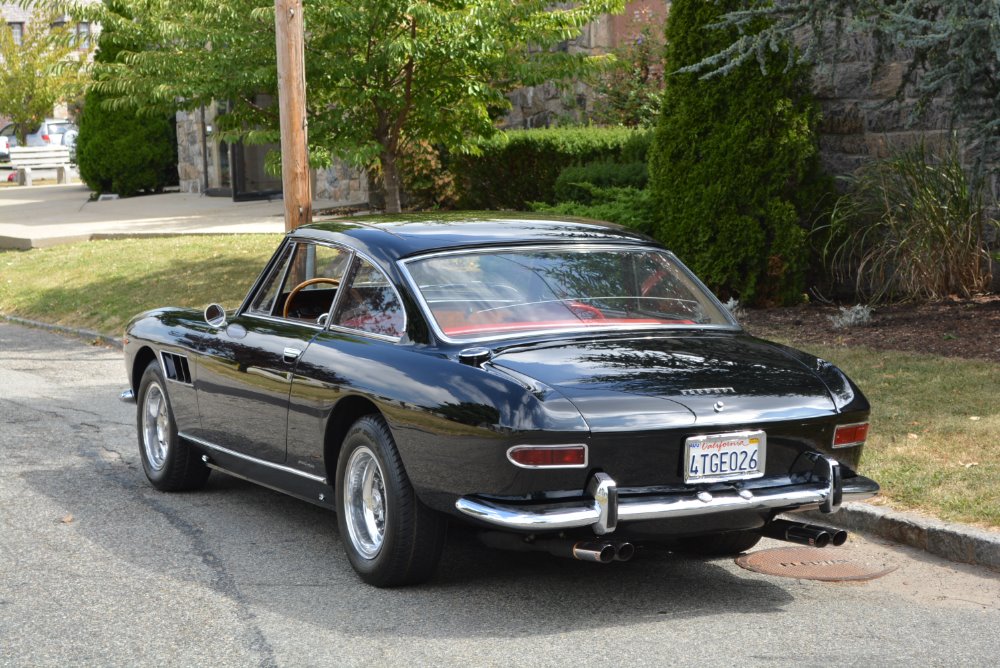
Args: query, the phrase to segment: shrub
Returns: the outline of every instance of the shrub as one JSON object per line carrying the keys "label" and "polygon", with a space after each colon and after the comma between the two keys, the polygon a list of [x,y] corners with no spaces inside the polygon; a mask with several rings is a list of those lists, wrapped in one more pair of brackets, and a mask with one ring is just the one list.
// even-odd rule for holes
{"label": "shrub", "polygon": [[[126,108],[109,109],[104,104],[105,96],[93,90],[87,93],[79,121],[80,130],[76,146],[77,162],[81,179],[93,190],[99,193],[114,192],[125,198],[142,192],[161,192],[165,186],[178,184],[176,128],[174,116],[139,116],[134,110]],[[100,48],[94,60],[112,60],[117,49],[111,42],[112,33],[104,32],[100,40]]]}
{"label": "shrub", "polygon": [[809,70],[803,66],[790,64],[787,45],[765,54],[766,74],[757,62],[746,63],[721,76],[703,80],[696,74],[677,71],[725,48],[738,37],[732,30],[709,29],[724,12],[741,8],[739,0],[677,0],[673,2],[666,26],[668,78],[663,111],[650,152],[650,186],[658,213],[656,236],[675,251],[713,290],[746,303],[791,303],[801,298],[808,261],[806,222],[813,218],[812,208],[829,186],[819,171],[815,130],[820,116],[809,92]]}
{"label": "shrub", "polygon": [[570,201],[552,205],[544,203],[532,203],[531,208],[536,211],[610,222],[625,226],[646,234],[651,232],[653,224],[653,211],[649,191],[632,188],[600,188],[593,186],[587,186],[590,190],[587,204]]}
{"label": "shrub", "polygon": [[893,300],[919,298],[938,299],[955,293],[965,298],[988,288],[991,278],[991,259],[985,244],[985,228],[998,224],[987,216],[982,185],[970,184],[953,143],[941,156],[930,154],[922,144],[915,148],[867,165],[855,177],[849,177],[849,192],[839,199],[831,217],[830,226],[819,231],[826,237],[825,258],[836,280],[853,283],[858,295],[873,300]]}
{"label": "shrub", "polygon": [[554,202],[554,182],[565,167],[599,161],[637,160],[634,156],[643,154],[649,141],[639,137],[646,132],[622,128],[598,128],[587,127],[507,131],[481,143],[479,155],[452,156],[448,166],[458,184],[458,207],[472,209],[524,209],[528,202]]}
{"label": "shrub", "polygon": [[127,197],[143,192],[161,192],[165,186],[178,184],[176,127],[173,117],[140,117],[133,111],[125,109],[109,110],[102,105],[104,98],[101,94],[92,91],[87,94],[84,107],[79,119],[80,130],[76,150],[80,176],[87,186],[98,193],[111,192]]}
{"label": "shrub", "polygon": [[648,178],[648,171],[645,162],[635,162],[624,164],[600,162],[579,166],[571,166],[562,170],[556,180],[554,186],[554,195],[556,202],[574,201],[581,203],[589,203],[592,198],[592,185],[599,188],[618,187],[628,187],[640,190],[645,189]]}

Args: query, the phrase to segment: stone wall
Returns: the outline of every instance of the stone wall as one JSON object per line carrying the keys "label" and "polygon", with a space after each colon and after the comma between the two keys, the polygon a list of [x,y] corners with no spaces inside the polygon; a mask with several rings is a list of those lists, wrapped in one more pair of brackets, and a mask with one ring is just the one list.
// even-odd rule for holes
{"label": "stone wall", "polygon": [[[512,108],[501,124],[507,128],[529,128],[546,127],[579,120],[591,105],[593,96],[590,85],[577,81],[558,86],[552,83],[518,89],[508,95]],[[628,2],[624,13],[619,15],[606,15],[586,26],[579,37],[560,46],[567,52],[594,55],[606,54],[637,34],[643,24],[651,20],[661,24],[666,15],[670,0],[634,0]]]}
{"label": "stone wall", "polygon": [[[918,100],[911,87],[903,88],[902,96],[897,96],[909,61],[901,56],[876,66],[875,46],[871,38],[851,36],[845,45],[828,55],[826,63],[814,68],[813,89],[823,113],[819,134],[821,158],[825,171],[834,176],[850,175],[865,163],[923,143],[930,151],[943,152],[956,138],[964,160],[971,169],[976,156],[969,148],[967,127],[953,125],[946,98],[935,99],[918,117]],[[987,165],[987,202],[1000,202],[1000,164]],[[994,244],[1000,241],[995,230],[986,231]],[[994,203],[992,216],[1000,215]]]}
{"label": "stone wall", "polygon": [[933,105],[918,119],[914,117],[918,101],[906,90],[901,100],[895,100],[907,65],[903,60],[892,61],[875,68],[874,45],[868,40],[856,39],[851,41],[850,48],[838,50],[836,59],[832,63],[819,65],[814,69],[813,89],[823,113],[820,134],[821,155],[826,169],[833,174],[850,174],[871,158],[884,158],[894,150],[909,148],[923,142],[935,147],[945,144],[950,140],[953,130],[943,100]]}
{"label": "stone wall", "polygon": [[324,169],[314,170],[313,198],[317,200],[328,200],[343,205],[356,205],[368,202],[368,185],[366,176],[360,171],[352,168],[345,163],[337,161],[332,167]]}
{"label": "stone wall", "polygon": [[201,193],[204,189],[204,166],[202,132],[202,120],[199,111],[187,112],[177,112],[176,118],[178,149],[178,171],[180,192],[189,193]]}

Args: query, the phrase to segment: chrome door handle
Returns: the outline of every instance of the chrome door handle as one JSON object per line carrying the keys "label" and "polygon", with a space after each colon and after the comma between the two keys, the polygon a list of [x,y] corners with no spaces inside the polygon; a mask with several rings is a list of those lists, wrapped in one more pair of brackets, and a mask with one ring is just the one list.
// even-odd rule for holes
{"label": "chrome door handle", "polygon": [[289,347],[285,347],[283,353],[283,358],[286,363],[294,363],[298,359],[302,352],[302,350]]}

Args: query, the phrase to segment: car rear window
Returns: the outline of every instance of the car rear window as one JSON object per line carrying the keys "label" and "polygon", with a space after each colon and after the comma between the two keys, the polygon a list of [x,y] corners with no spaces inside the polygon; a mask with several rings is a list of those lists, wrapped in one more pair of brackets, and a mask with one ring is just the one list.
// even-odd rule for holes
{"label": "car rear window", "polygon": [[475,339],[518,335],[528,332],[604,328],[633,328],[735,326],[715,300],[671,254],[655,249],[633,248],[571,248],[504,249],[453,253],[409,260],[405,265],[440,332],[451,339]]}

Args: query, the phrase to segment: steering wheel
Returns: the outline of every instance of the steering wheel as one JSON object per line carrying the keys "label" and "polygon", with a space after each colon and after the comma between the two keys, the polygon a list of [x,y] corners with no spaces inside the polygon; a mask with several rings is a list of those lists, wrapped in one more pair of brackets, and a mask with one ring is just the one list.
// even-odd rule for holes
{"label": "steering wheel", "polygon": [[606,319],[606,317],[602,311],[594,306],[575,301],[571,301],[565,305],[578,316],[582,316],[586,313],[586,317],[581,317],[581,319],[591,320],[592,319]]}
{"label": "steering wheel", "polygon": [[339,286],[340,280],[336,278],[321,277],[311,278],[300,283],[293,288],[286,299],[283,309],[283,317],[287,318],[291,309],[291,305],[299,292],[308,286],[323,283],[329,284],[336,287]]}

